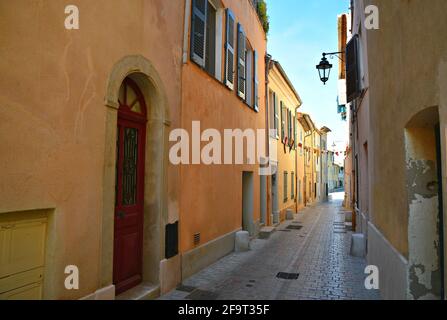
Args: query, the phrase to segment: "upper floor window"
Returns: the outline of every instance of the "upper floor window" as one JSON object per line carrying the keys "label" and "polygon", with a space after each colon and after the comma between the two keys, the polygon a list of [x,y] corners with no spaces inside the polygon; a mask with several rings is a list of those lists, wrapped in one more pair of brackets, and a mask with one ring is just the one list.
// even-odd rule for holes
{"label": "upper floor window", "polygon": [[282,101],[280,102],[281,110],[281,138],[284,143],[286,137],[287,131],[286,133],[287,115],[287,111],[286,107]]}
{"label": "upper floor window", "polygon": [[191,60],[200,66],[210,74],[223,83],[230,89],[235,91],[246,103],[256,111],[259,111],[259,107],[258,56],[257,51],[252,48],[245,34],[243,26],[239,23],[237,23],[234,15],[230,9],[224,10],[220,1],[216,0],[192,0],[191,31],[190,41],[191,43]]}
{"label": "upper floor window", "polygon": [[193,0],[192,5],[191,38],[191,59],[200,66],[221,82],[222,48],[222,36],[223,8],[219,6],[217,1],[211,0]]}

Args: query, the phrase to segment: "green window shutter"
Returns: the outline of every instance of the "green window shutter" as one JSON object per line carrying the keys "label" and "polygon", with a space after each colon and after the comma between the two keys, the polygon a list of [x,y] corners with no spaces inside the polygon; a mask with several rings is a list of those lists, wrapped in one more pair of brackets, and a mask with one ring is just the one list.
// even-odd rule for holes
{"label": "green window shutter", "polygon": [[237,67],[238,73],[238,96],[245,100],[246,92],[246,84],[247,78],[246,69],[247,71],[246,64],[246,39],[244,31],[242,25],[238,23],[238,38],[237,36],[238,42],[237,41],[238,49],[238,69]]}
{"label": "green window shutter", "polygon": [[282,101],[280,101],[281,119],[281,138],[283,142],[284,140],[286,135],[285,132],[285,119],[286,121],[285,109]]}
{"label": "green window shutter", "polygon": [[235,49],[235,19],[233,14],[230,9],[227,9],[226,14],[226,39],[225,50],[226,54],[225,61],[225,82],[226,86],[232,90],[234,89],[234,76],[235,70],[234,72]]}
{"label": "green window shutter", "polygon": [[294,148],[296,151],[298,143],[297,140],[298,136],[297,135],[297,127],[298,125],[296,117],[294,115],[293,120],[294,118],[293,124],[294,122]]}
{"label": "green window shutter", "polygon": [[192,11],[191,34],[191,59],[196,63],[202,67],[205,67],[206,43],[206,30],[207,12],[208,0],[193,0],[192,5]]}
{"label": "green window shutter", "polygon": [[278,102],[278,98],[275,92],[274,96],[275,112],[274,122],[275,120],[276,137],[279,138],[279,118]]}

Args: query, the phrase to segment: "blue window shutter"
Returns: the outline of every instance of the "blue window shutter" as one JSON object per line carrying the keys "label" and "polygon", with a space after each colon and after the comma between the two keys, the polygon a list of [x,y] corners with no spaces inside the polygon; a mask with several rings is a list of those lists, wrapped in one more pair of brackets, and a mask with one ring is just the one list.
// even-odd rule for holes
{"label": "blue window shutter", "polygon": [[235,19],[233,14],[231,10],[227,9],[226,14],[226,30],[225,59],[225,82],[226,86],[232,90],[234,89],[234,76],[235,72],[234,68],[235,58]]}
{"label": "blue window shutter", "polygon": [[202,67],[205,67],[206,43],[206,30],[207,12],[208,0],[192,0],[192,10],[191,33],[191,59],[195,62]]}
{"label": "blue window shutter", "polygon": [[245,100],[246,92],[246,81],[247,77],[246,70],[246,37],[242,25],[238,23],[238,64],[238,96]]}
{"label": "blue window shutter", "polygon": [[254,89],[254,107],[255,111],[259,111],[259,92],[258,73],[258,55],[256,49],[254,52],[254,71],[253,75]]}

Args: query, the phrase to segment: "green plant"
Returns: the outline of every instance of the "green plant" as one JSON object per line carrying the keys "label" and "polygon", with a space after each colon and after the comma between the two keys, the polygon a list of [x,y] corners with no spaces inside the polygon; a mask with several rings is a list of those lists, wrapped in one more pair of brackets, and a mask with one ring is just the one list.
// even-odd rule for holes
{"label": "green plant", "polygon": [[266,0],[258,0],[257,3],[257,9],[258,15],[262,23],[265,33],[268,34],[270,26],[268,14],[267,16],[267,5],[265,1]]}

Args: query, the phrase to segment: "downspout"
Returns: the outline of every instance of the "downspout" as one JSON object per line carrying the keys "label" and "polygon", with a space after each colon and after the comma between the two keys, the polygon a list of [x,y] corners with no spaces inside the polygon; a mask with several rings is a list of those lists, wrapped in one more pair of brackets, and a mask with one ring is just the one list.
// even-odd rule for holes
{"label": "downspout", "polygon": [[[265,123],[266,131],[265,135],[266,139],[265,145],[266,154],[268,161],[267,165],[271,166],[270,151],[270,135],[269,128],[270,130],[269,123],[269,108],[270,110],[269,101],[269,72],[271,68],[272,56],[267,54],[265,58],[265,118]],[[273,206],[271,194],[271,175],[266,176],[266,191],[267,195],[266,200],[267,200],[265,226],[271,225],[272,221],[270,221],[270,214],[273,210]]]}
{"label": "downspout", "polygon": [[184,23],[183,44],[182,63],[185,64],[187,63],[188,59],[189,36],[189,23],[191,20],[191,7],[192,9],[191,1],[193,0],[185,0],[185,6]]}

